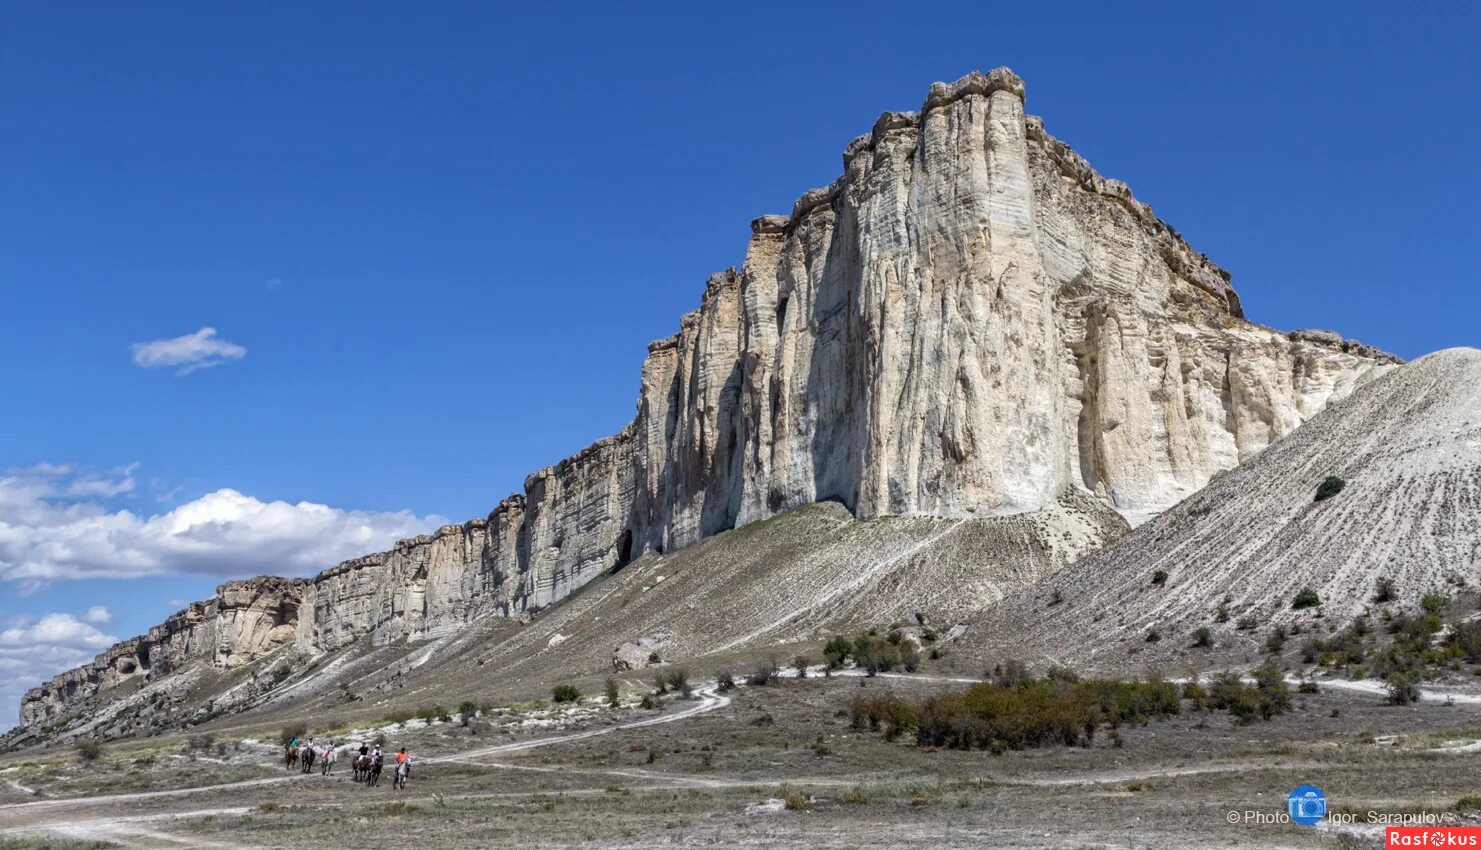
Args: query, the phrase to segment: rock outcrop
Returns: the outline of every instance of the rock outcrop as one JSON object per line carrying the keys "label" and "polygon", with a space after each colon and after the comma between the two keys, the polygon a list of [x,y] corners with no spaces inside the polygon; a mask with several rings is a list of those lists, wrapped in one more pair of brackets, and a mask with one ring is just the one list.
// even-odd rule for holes
{"label": "rock outcrop", "polygon": [[304,650],[335,650],[368,635],[378,642],[435,634],[483,613],[522,616],[555,603],[595,576],[649,552],[671,552],[719,532],[815,502],[837,501],[859,519],[893,516],[979,518],[1047,511],[1073,490],[1093,494],[1135,522],[1174,504],[1352,391],[1371,369],[1394,358],[1319,332],[1284,334],[1246,322],[1228,275],[1189,245],[1118,181],[1105,179],[1024,111],[1024,83],[1006,68],[932,86],[920,112],[889,112],[844,151],[842,175],[829,186],[804,193],[789,214],[756,218],[743,265],[710,277],[698,310],[683,317],[678,334],[648,346],[634,420],[616,435],[532,476],[488,516],[331,568],[305,586],[295,640]]}
{"label": "rock outcrop", "polygon": [[26,727],[43,724],[73,705],[133,679],[155,680],[197,660],[223,670],[249,664],[295,641],[301,596],[310,583],[304,580],[261,577],[222,584],[213,599],[191,604],[145,634],[112,646],[87,665],[65,672],[26,693],[21,704],[20,723]]}

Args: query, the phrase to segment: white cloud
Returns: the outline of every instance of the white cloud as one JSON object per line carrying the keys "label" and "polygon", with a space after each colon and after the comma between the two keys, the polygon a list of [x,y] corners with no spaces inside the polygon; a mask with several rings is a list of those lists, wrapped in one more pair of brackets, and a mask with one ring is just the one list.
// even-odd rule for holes
{"label": "white cloud", "polygon": [[131,344],[133,363],[144,368],[178,367],[176,375],[184,375],[198,370],[217,366],[229,361],[243,358],[248,351],[245,347],[216,337],[216,328],[204,327],[194,333],[170,339],[164,339]]}
{"label": "white cloud", "polygon": [[92,606],[86,613],[83,618],[87,623],[101,625],[105,625],[111,622],[113,617],[108,608],[104,606]]}
{"label": "white cloud", "polygon": [[99,651],[117,642],[117,638],[102,633],[92,625],[69,614],[55,613],[45,615],[37,621],[15,625],[0,632],[0,652],[16,647],[29,647],[38,645]]}
{"label": "white cloud", "polygon": [[0,474],[0,578],[33,588],[52,581],[107,577],[136,577],[165,574],[199,574],[227,578],[260,574],[307,575],[346,559],[386,548],[397,539],[429,532],[445,521],[437,516],[419,517],[408,511],[386,512],[347,510],[309,502],[265,502],[231,489],[220,489],[160,514],[145,517],[126,510],[113,510],[102,502],[105,494],[132,490],[132,469],[118,470],[112,477],[92,475],[61,467],[29,467]]}
{"label": "white cloud", "polygon": [[0,632],[0,718],[17,716],[20,699],[27,689],[63,671],[89,662],[100,652],[118,641],[116,637],[103,633],[93,626],[69,614],[52,612],[37,620],[23,619]]}

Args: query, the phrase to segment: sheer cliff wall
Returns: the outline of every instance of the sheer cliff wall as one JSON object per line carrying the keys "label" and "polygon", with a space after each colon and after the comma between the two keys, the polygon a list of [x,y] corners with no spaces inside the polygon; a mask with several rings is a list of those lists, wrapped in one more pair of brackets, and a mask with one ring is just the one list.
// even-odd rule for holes
{"label": "sheer cliff wall", "polygon": [[1246,321],[1228,275],[1191,247],[1120,182],[1104,178],[1024,111],[1024,83],[1005,68],[932,87],[920,112],[888,112],[845,150],[841,177],[799,198],[790,214],[757,218],[742,266],[710,277],[698,310],[683,317],[677,335],[649,344],[633,422],[616,434],[533,476],[489,515],[331,568],[303,585],[294,641],[305,651],[335,650],[368,635],[378,642],[454,629],[476,614],[523,615],[554,603],[602,572],[651,551],[671,551],[726,529],[821,500],[837,500],[859,518],[899,515],[978,517],[1040,511],[1071,489],[1091,492],[1135,522],[1165,509],[1300,425],[1392,357],[1321,331],[1277,332]]}

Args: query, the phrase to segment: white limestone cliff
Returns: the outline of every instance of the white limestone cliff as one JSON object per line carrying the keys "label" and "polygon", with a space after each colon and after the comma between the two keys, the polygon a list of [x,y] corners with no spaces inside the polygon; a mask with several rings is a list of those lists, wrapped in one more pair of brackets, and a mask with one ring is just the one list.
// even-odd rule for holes
{"label": "white limestone cliff", "polygon": [[308,583],[304,580],[261,577],[222,584],[213,599],[191,604],[142,636],[115,645],[96,657],[92,663],[63,673],[40,687],[29,690],[21,703],[20,724],[24,727],[40,725],[79,702],[134,679],[157,679],[196,661],[222,669],[247,665],[295,642],[301,596]]}
{"label": "white limestone cliff", "polygon": [[920,112],[887,113],[845,149],[843,174],[829,186],[804,193],[789,215],[756,219],[743,265],[709,278],[698,310],[683,317],[678,334],[648,346],[634,420],[617,434],[533,475],[489,515],[328,569],[305,586],[294,639],[301,649],[328,652],[368,636],[378,642],[439,633],[480,614],[527,615],[557,601],[596,576],[650,551],[671,551],[721,531],[817,501],[836,500],[861,519],[895,515],[986,517],[1044,510],[1075,489],[1096,495],[1135,523],[1174,504],[1352,391],[1370,370],[1395,358],[1323,332],[1280,333],[1246,321],[1227,274],[1189,246],[1120,182],[1104,178],[1024,111],[1023,81],[1002,68],[932,87]]}

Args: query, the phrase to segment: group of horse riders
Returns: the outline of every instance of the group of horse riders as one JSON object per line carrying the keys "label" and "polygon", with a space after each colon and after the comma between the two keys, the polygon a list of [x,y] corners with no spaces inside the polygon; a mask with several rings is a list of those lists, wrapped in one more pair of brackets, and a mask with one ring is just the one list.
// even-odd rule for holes
{"label": "group of horse riders", "polygon": [[[315,747],[315,739],[311,737],[305,742],[294,736],[285,747],[285,767],[290,770],[297,766],[304,773],[311,773],[317,761],[322,775],[329,775],[337,758],[338,747],[332,741],[321,749]],[[366,783],[367,787],[377,787],[385,759],[380,743],[375,744],[373,748],[362,742],[352,764],[354,781]],[[395,771],[393,775],[393,787],[399,790],[405,787],[410,776],[412,760],[407,748],[403,747],[394,755]]]}

